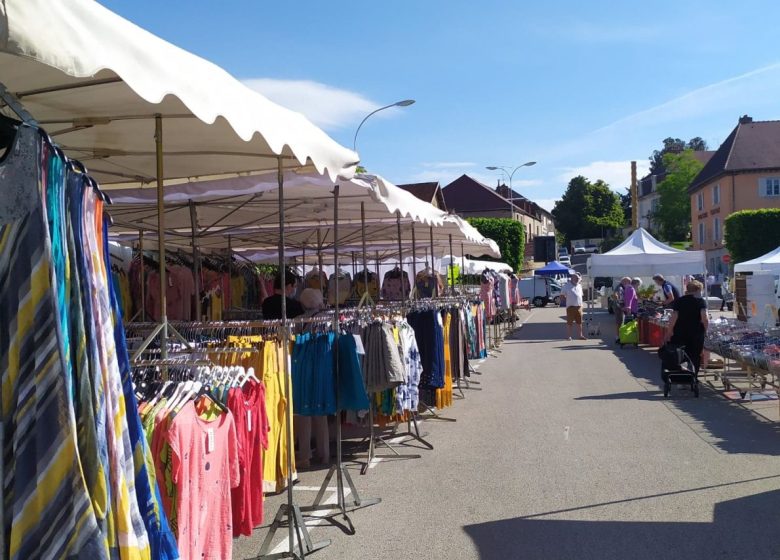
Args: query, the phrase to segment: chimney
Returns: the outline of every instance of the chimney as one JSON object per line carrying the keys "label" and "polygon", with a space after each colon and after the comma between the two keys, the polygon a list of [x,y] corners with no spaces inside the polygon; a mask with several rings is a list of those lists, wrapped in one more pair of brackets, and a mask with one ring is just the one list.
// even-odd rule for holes
{"label": "chimney", "polygon": [[749,124],[753,122],[753,118],[746,114],[739,118],[739,124]]}

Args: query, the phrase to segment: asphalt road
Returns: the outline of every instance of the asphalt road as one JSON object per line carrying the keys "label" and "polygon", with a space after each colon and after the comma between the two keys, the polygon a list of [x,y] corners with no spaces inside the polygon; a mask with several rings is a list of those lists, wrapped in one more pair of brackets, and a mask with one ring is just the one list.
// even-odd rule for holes
{"label": "asphalt road", "polygon": [[[538,560],[780,559],[780,428],[742,405],[726,400],[718,391],[705,387],[699,399],[679,389],[666,401],[658,388],[658,360],[649,350],[615,348],[607,314],[599,315],[605,337],[586,341],[563,341],[562,311],[554,308],[532,311],[524,326],[502,345],[500,353],[479,365],[481,391],[471,390],[444,413],[458,422],[426,421],[427,438],[435,447],[433,451],[405,446],[401,451],[422,453],[422,459],[383,460],[361,476],[357,462],[348,463],[361,497],[382,497],[382,503],[350,513],[357,534],[347,535],[337,526],[325,523],[311,529],[312,539],[331,538],[333,544],[310,557],[321,559],[511,559]],[[311,503],[325,472],[304,472],[294,495],[301,504]],[[234,559],[252,558],[266,530],[258,529],[253,537],[236,541]],[[275,496],[266,502],[270,518],[283,498]]]}

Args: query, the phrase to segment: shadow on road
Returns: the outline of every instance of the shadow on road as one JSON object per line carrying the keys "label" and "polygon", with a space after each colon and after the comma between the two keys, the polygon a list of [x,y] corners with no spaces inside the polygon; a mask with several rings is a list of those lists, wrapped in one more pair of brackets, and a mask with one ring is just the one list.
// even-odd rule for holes
{"label": "shadow on road", "polygon": [[589,341],[561,341],[560,337],[564,331],[562,314],[560,323],[527,323],[518,332],[517,344],[547,341],[560,341],[566,343],[556,349],[586,353],[595,350],[610,350],[636,380],[646,389],[642,391],[586,395],[576,400],[616,400],[621,399],[658,400],[679,416],[687,416],[695,420],[696,431],[713,446],[726,453],[745,453],[780,456],[780,424],[771,422],[739,404],[722,398],[717,391],[702,383],[701,398],[692,398],[690,392],[674,386],[671,399],[658,398],[661,390],[660,363],[654,348],[619,347],[611,338],[612,316],[605,313],[597,313],[591,316],[601,327],[602,337]]}
{"label": "shadow on road", "polygon": [[[594,521],[539,519],[542,515],[561,514],[556,512],[465,526],[464,530],[474,542],[481,560],[513,559],[534,560],[596,560],[719,559],[762,560],[780,557],[780,542],[774,536],[780,524],[780,489],[720,503],[714,507],[713,522],[635,522],[618,520]],[[586,506],[575,510],[586,510],[613,505],[609,503]],[[641,500],[658,496],[648,496],[619,502]],[[616,510],[613,517],[620,517],[620,513]]]}

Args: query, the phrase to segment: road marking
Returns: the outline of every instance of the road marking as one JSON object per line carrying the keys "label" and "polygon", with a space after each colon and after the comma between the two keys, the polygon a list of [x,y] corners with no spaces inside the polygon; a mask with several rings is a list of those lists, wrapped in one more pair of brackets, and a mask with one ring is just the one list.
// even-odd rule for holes
{"label": "road marking", "polygon": [[564,429],[564,438],[567,442],[569,439],[570,432],[570,428],[569,426],[565,426]]}

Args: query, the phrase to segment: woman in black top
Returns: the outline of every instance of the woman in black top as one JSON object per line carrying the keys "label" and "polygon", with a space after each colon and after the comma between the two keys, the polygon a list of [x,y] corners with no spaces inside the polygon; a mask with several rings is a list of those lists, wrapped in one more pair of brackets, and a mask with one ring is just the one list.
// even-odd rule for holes
{"label": "woman in black top", "polygon": [[671,305],[673,312],[669,326],[672,331],[671,343],[686,346],[686,352],[691,359],[697,373],[700,367],[705,335],[708,327],[708,319],[706,303],[702,296],[703,285],[697,281],[687,283],[685,295],[674,300]]}

